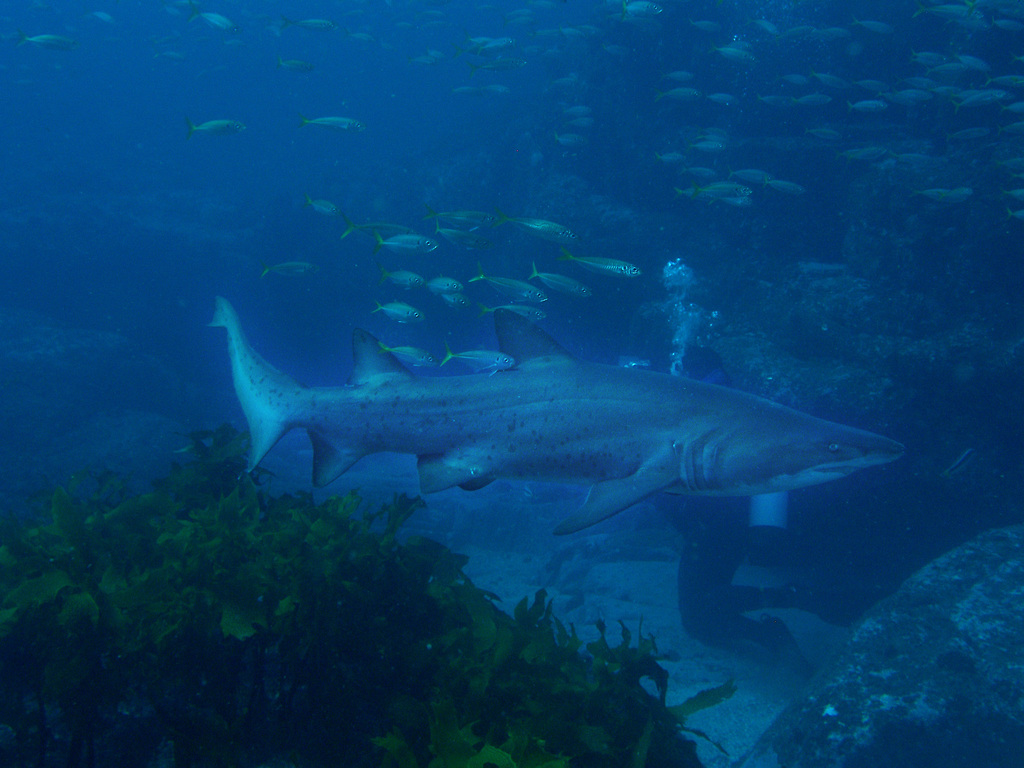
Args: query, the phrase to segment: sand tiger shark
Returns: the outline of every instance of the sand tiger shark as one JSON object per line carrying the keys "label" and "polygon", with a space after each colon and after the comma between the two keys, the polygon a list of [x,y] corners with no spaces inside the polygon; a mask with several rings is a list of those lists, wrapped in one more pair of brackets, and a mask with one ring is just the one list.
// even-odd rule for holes
{"label": "sand tiger shark", "polygon": [[313,445],[313,485],[320,487],[333,481],[365,455],[389,451],[416,455],[421,492],[431,493],[457,486],[473,491],[498,478],[591,485],[583,507],[556,527],[556,534],[570,533],[593,525],[660,491],[700,495],[744,496],[794,489],[845,476],[856,470],[893,461],[904,453],[903,445],[876,434],[823,420],[744,392],[657,372],[578,361],[544,331],[511,311],[498,309],[494,314],[499,348],[517,362],[510,370],[449,377],[417,378],[370,334],[358,328],[353,331],[354,368],[346,387],[307,388],[272,366],[250,347],[232,305],[218,297],[212,326],[226,327],[234,387],[251,432],[250,472],[282,437],[293,428],[305,428]]}

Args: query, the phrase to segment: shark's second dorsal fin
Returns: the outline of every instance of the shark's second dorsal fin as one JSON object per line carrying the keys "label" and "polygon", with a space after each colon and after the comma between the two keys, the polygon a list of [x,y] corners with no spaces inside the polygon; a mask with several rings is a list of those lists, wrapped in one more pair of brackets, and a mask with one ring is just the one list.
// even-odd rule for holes
{"label": "shark's second dorsal fin", "polygon": [[365,384],[375,378],[384,375],[398,375],[404,377],[412,378],[413,374],[399,362],[393,354],[385,349],[373,335],[356,327],[353,332],[353,355],[354,367],[348,383],[355,386]]}
{"label": "shark's second dorsal fin", "polygon": [[571,354],[545,332],[530,321],[514,312],[504,309],[496,309],[494,313],[496,332],[500,351],[514,358],[517,364],[522,364],[534,358],[545,357],[555,357],[567,360],[573,359]]}

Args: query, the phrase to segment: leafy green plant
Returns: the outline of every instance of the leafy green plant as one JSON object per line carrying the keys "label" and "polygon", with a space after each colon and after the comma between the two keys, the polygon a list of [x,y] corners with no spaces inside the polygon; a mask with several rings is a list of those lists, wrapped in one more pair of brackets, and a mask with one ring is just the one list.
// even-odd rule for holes
{"label": "leafy green plant", "polygon": [[[587,646],[555,616],[543,590],[518,604],[510,617],[496,608],[493,596],[475,587],[462,571],[466,559],[427,539],[398,537],[403,523],[423,502],[400,495],[377,511],[367,511],[356,493],[315,503],[309,494],[270,496],[244,473],[247,437],[224,427],[192,435],[192,461],[176,467],[147,494],[131,495],[115,476],[83,477],[52,494],[44,521],[34,526],[5,521],[0,559],[0,719],[17,731],[17,764],[42,766],[63,752],[67,765],[144,765],[162,743],[171,745],[176,766],[227,766],[287,753],[305,764],[418,768],[588,768],[698,765],[692,743],[684,738],[679,715],[664,707],[667,676],[657,663],[654,640],[640,633],[636,646],[624,624],[620,643],[612,646],[604,636]],[[646,694],[640,679],[653,679],[661,697]]]}

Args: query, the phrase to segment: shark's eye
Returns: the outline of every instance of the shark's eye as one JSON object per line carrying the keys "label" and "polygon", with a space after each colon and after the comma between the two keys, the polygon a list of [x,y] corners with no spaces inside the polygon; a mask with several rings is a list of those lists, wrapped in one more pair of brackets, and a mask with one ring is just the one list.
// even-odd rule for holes
{"label": "shark's eye", "polygon": [[840,445],[837,443],[830,443],[827,448],[829,452],[838,452],[840,449]]}

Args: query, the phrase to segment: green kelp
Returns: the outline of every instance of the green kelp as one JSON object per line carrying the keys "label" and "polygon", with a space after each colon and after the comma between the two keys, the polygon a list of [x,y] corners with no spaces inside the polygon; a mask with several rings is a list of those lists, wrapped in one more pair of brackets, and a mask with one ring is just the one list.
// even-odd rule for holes
{"label": "green kelp", "polygon": [[[587,646],[555,616],[543,590],[507,615],[463,574],[465,558],[421,537],[398,538],[402,524],[423,502],[401,495],[376,511],[367,511],[356,493],[315,503],[309,494],[272,496],[244,473],[247,437],[227,428],[192,435],[192,461],[176,467],[148,493],[132,496],[115,476],[83,477],[52,493],[44,521],[34,526],[5,520],[0,558],[0,720],[15,731],[14,746],[1,755],[8,765],[145,765],[167,744],[177,766],[236,766],[284,755],[304,765],[391,766],[411,768],[668,766],[699,766],[679,720],[664,705],[667,676],[657,662],[654,640],[641,634],[635,648],[624,625],[617,647],[602,638]],[[639,682],[651,678],[661,697],[650,696]]]}

